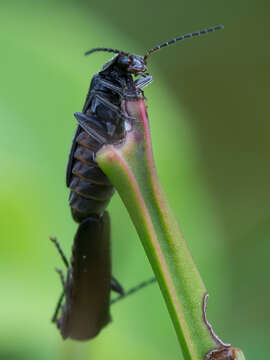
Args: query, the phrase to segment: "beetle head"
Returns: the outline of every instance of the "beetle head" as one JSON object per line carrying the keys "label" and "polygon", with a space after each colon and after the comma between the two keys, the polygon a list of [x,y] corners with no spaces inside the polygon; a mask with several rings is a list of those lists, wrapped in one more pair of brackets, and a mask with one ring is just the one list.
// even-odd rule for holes
{"label": "beetle head", "polygon": [[117,64],[120,68],[129,73],[136,75],[144,74],[147,70],[145,62],[143,57],[138,55],[132,54],[120,53],[117,58]]}
{"label": "beetle head", "polygon": [[116,64],[122,71],[136,75],[142,75],[146,74],[146,70],[147,71],[145,58],[142,56],[127,53],[120,50],[109,48],[93,48],[85,53],[85,55],[88,55],[93,53],[97,51],[101,51],[114,53],[117,54],[117,55],[103,66],[102,71],[106,70],[111,66]]}

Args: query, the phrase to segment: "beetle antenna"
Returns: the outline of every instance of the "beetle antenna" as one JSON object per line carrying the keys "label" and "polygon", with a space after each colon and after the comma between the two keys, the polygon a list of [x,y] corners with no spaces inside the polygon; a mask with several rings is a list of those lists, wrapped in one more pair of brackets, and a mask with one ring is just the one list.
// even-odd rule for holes
{"label": "beetle antenna", "polygon": [[225,28],[224,27],[223,25],[218,25],[218,26],[207,28],[209,29],[203,29],[199,31],[182,35],[167,42],[165,42],[151,49],[146,53],[144,57],[144,61],[146,62],[146,60],[152,53],[157,51],[164,47],[168,46],[175,43],[176,42],[181,40],[186,39],[193,37],[198,36],[221,29]]}
{"label": "beetle antenna", "polygon": [[122,52],[122,51],[116,49],[108,48],[94,48],[92,49],[91,49],[84,53],[86,54],[84,55],[88,55],[98,51],[102,51],[107,52],[114,53],[118,54]]}

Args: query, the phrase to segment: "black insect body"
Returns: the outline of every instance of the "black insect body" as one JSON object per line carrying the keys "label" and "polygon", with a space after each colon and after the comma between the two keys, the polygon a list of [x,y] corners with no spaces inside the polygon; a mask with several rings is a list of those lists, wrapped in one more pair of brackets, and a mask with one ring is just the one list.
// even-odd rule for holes
{"label": "black insect body", "polygon": [[[110,298],[110,291],[114,290],[122,296],[123,290],[120,284],[111,276],[109,242],[109,223],[108,214],[104,212],[114,192],[114,188],[107,177],[98,166],[95,160],[96,153],[104,144],[116,143],[123,139],[127,130],[131,127],[134,119],[130,118],[121,105],[123,101],[134,100],[143,97],[142,89],[152,81],[152,77],[147,74],[146,61],[150,54],[177,41],[223,28],[219,26],[190,34],[184,35],[149,50],[144,57],[117,50],[105,48],[95,48],[87,52],[86,55],[99,51],[111,52],[117,54],[112,60],[105,64],[101,71],[93,77],[82,112],[74,114],[78,124],[73,140],[67,168],[66,184],[71,190],[69,202],[73,219],[80,224],[74,240],[73,253],[73,260],[70,268],[58,244],[55,242],[68,269],[68,273],[66,282],[61,272],[61,277],[64,287],[64,291],[59,301],[53,320],[58,326],[63,337],[82,340],[94,337],[110,320],[109,310]],[[65,298],[65,304],[62,308],[61,316],[57,317],[63,298]],[[139,76],[135,81],[134,77]]]}
{"label": "black insect body", "polygon": [[[98,335],[101,329],[111,321],[109,306],[130,295],[142,288],[156,281],[155,277],[143,282],[124,293],[123,289],[116,279],[112,277],[111,272],[110,233],[110,224],[108,212],[104,212],[103,216],[99,218],[90,218],[82,221],[75,236],[70,264],[64,254],[59,244],[55,238],[51,238],[57,249],[67,269],[66,280],[61,270],[57,269],[63,286],[63,291],[58,302],[52,321],[56,324],[60,331],[63,339],[70,338],[76,340],[88,340]],[[110,294],[111,290],[118,292],[119,296],[110,301]],[[60,318],[57,316],[61,307],[62,309]],[[61,305],[64,298],[66,300],[64,306]],[[88,238],[91,233],[91,239]]]}
{"label": "black insect body", "polygon": [[[56,240],[52,238],[60,253],[67,268],[67,275],[65,281],[62,272],[58,270],[64,288],[54,316],[52,321],[56,323],[62,335],[63,339],[70,338],[78,340],[86,340],[95,337],[102,328],[109,323],[110,319],[109,306],[110,301],[111,279],[110,232],[109,215],[105,212],[103,216],[99,218],[90,218],[81,222],[75,237],[72,251],[71,266],[68,262]],[[66,300],[65,304],[62,308],[61,317],[57,319],[58,310],[64,296]],[[88,238],[91,233],[91,239]]]}
{"label": "black insect body", "polygon": [[121,108],[121,103],[122,99],[128,96],[137,98],[139,94],[139,90],[142,86],[151,81],[151,77],[144,78],[139,83],[139,88],[137,83],[132,80],[132,74],[144,74],[146,69],[143,58],[135,55],[120,54],[111,61],[97,74],[93,77],[82,113],[75,113],[75,117],[79,124],[75,134],[68,163],[67,174],[67,185],[71,190],[69,202],[74,220],[80,223],[83,220],[92,216],[100,216],[107,206],[114,191],[114,189],[109,180],[98,167],[95,161],[95,153],[105,144],[118,141],[124,137],[125,133],[125,123],[131,119],[124,114]]}
{"label": "black insect body", "polygon": [[[222,28],[222,26],[215,27],[184,35],[159,45],[148,51],[144,57],[138,55],[130,54],[117,50],[105,48],[95,48],[85,53],[88,55],[96,51],[103,51],[112,52],[117,54],[112,60],[105,64],[102,70],[93,77],[82,112],[74,114],[79,124],[74,137],[68,162],[66,184],[71,190],[69,202],[74,220],[80,223],[85,219],[93,216],[100,216],[107,206],[114,191],[113,187],[108,179],[98,167],[95,161],[95,154],[104,144],[113,143],[123,138],[125,134],[125,127],[128,122],[133,121],[123,111],[121,107],[121,103],[123,99],[138,98],[142,93],[141,89],[147,85],[152,81],[152,77],[147,75],[146,61],[150,54],[177,41],[207,33]],[[133,75],[142,77],[134,81]]]}
{"label": "black insect body", "polygon": [[[53,319],[59,328],[63,338],[70,338],[78,340],[92,339],[110,320],[109,309],[111,289],[123,297],[123,289],[116,279],[111,276],[109,241],[109,215],[104,211],[107,206],[114,191],[112,184],[95,162],[95,154],[104,144],[115,143],[124,137],[126,123],[132,121],[121,109],[121,103],[124,98],[137,98],[140,94],[140,89],[151,81],[151,77],[147,76],[133,82],[132,74],[144,74],[146,69],[143,57],[121,53],[105,65],[101,71],[93,77],[82,113],[74,113],[79,124],[74,137],[68,163],[66,183],[71,190],[69,201],[73,218],[79,225],[74,241],[72,262],[70,267],[59,246],[57,246],[65,263],[68,267],[67,281],[60,272],[64,289],[57,306]],[[57,317],[64,297],[66,302],[62,309],[61,316]]]}

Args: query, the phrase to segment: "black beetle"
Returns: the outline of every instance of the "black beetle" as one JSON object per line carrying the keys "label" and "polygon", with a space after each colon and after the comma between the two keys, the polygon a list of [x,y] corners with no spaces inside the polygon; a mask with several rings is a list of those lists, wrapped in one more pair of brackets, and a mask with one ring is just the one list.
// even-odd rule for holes
{"label": "black beetle", "polygon": [[[74,114],[78,124],[72,144],[67,167],[66,184],[71,190],[69,200],[72,216],[79,226],[74,239],[73,254],[70,267],[56,239],[52,238],[58,249],[68,269],[66,281],[61,271],[59,271],[64,288],[52,320],[57,324],[64,339],[68,337],[77,340],[87,340],[93,338],[110,320],[110,290],[116,291],[122,299],[124,293],[122,287],[116,279],[112,277],[111,272],[109,215],[105,210],[114,192],[114,188],[107,176],[101,170],[95,160],[96,153],[103,145],[119,142],[125,137],[125,133],[131,128],[133,119],[126,112],[122,105],[123,101],[135,100],[140,98],[144,98],[142,89],[152,82],[152,77],[147,72],[146,62],[151,53],[178,41],[224,28],[220,25],[196,32],[180,36],[151,49],[143,56],[128,53],[119,50],[108,48],[95,48],[84,53],[88,55],[98,51],[103,51],[116,54],[92,79],[82,112],[78,112]],[[128,294],[154,281],[152,279],[130,290]],[[64,297],[65,301],[60,318],[57,316]]]}

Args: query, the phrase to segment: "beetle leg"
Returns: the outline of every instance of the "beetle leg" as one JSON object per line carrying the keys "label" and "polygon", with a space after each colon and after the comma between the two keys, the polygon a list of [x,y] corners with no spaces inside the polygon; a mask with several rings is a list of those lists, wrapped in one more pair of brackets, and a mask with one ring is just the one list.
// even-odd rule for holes
{"label": "beetle leg", "polygon": [[110,301],[110,305],[111,305],[128,296],[149,285],[154,283],[157,281],[155,277],[153,277],[149,279],[140,283],[134,287],[133,287],[128,290],[122,295],[120,295]]}
{"label": "beetle leg", "polygon": [[120,95],[124,94],[123,93],[123,92],[122,88],[117,86],[110,82],[106,80],[98,78],[98,80],[100,83],[101,84],[108,89],[109,89],[115,92]]}
{"label": "beetle leg", "polygon": [[119,295],[124,296],[125,293],[123,288],[122,286],[115,277],[112,276],[111,281],[111,290],[113,290],[113,291],[118,293]]}
{"label": "beetle leg", "polygon": [[77,112],[75,112],[74,115],[79,124],[87,133],[89,135],[102,145],[107,142],[107,138],[105,134],[101,134],[100,129],[97,129],[96,122],[95,120],[91,118],[87,115],[83,113]]}
{"label": "beetle leg", "polygon": [[134,121],[136,119],[134,118],[129,116],[120,111],[119,112],[119,107],[113,104],[109,101],[97,93],[93,92],[91,94],[97,98],[103,105],[108,107],[108,108],[114,112],[121,118],[124,120],[130,121]]}
{"label": "beetle leg", "polygon": [[[106,88],[113,91],[114,92],[121,96],[123,95],[123,90],[121,87],[117,86],[110,82],[104,79],[102,79],[99,77],[95,80]],[[82,112],[84,113],[87,109],[92,100],[95,95],[95,93],[93,90],[89,90],[86,99]]]}
{"label": "beetle leg", "polygon": [[65,291],[65,282],[63,272],[61,269],[56,268],[55,270],[59,275],[62,285]]}
{"label": "beetle leg", "polygon": [[57,319],[59,311],[61,307],[62,302],[65,294],[65,282],[63,272],[61,269],[55,268],[56,272],[59,274],[60,278],[63,288],[63,290],[57,303],[55,311],[51,321],[54,323],[57,322]]}
{"label": "beetle leg", "polygon": [[113,104],[98,93],[94,91],[91,91],[91,95],[97,98],[102,104],[106,106],[111,110],[117,113],[119,113],[119,107]]}
{"label": "beetle leg", "polygon": [[152,81],[152,76],[145,76],[147,77],[142,77],[136,80],[135,79],[135,84],[136,88],[141,89],[146,86],[150,84]]}
{"label": "beetle leg", "polygon": [[64,291],[63,291],[60,296],[59,300],[58,300],[56,308],[53,316],[51,320],[54,323],[58,322],[57,321],[58,314],[63,300],[64,298],[64,293],[65,295]]}
{"label": "beetle leg", "polygon": [[67,268],[69,268],[69,263],[59,243],[55,237],[49,237],[49,238],[55,245],[64,263]]}

